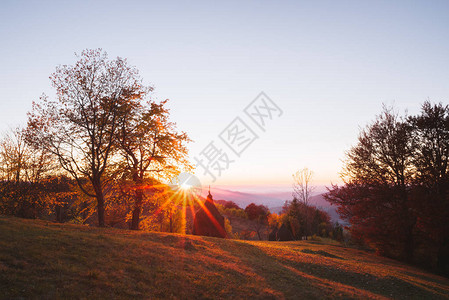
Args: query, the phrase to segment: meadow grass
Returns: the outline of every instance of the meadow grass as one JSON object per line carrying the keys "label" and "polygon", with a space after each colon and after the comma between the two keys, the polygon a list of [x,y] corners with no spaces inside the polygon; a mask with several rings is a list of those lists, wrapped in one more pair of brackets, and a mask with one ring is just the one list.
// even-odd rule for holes
{"label": "meadow grass", "polygon": [[108,228],[98,228],[0,216],[0,298],[5,299],[41,298],[48,299],[129,299],[144,298],[203,299],[230,298],[237,299],[260,298],[272,299],[375,298],[415,299],[449,299],[449,280],[413,267],[363,251],[342,246],[335,242],[323,241],[272,242],[262,241],[244,241],[152,232],[138,232]]}

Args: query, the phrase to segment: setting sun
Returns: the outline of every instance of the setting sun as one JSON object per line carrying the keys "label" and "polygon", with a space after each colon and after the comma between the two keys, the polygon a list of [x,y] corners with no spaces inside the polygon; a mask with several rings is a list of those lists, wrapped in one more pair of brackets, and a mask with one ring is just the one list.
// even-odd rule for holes
{"label": "setting sun", "polygon": [[180,185],[180,188],[183,190],[188,190],[192,188],[192,186],[190,184],[184,183]]}

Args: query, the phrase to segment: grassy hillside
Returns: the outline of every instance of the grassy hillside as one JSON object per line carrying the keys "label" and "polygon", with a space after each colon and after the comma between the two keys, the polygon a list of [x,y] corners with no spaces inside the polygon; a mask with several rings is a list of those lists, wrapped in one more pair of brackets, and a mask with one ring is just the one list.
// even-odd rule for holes
{"label": "grassy hillside", "polygon": [[170,234],[133,232],[123,230],[91,228],[82,226],[48,223],[44,221],[26,220],[0,216],[0,295],[1,299],[22,298],[190,298],[382,298],[449,298],[449,280],[366,252],[320,242],[274,242],[240,241]]}

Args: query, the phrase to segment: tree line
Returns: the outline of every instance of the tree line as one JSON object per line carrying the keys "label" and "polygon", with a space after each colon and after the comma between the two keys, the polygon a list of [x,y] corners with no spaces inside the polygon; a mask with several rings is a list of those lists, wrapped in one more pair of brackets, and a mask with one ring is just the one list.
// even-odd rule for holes
{"label": "tree line", "polygon": [[382,112],[374,121],[361,131],[356,144],[346,154],[345,166],[342,175],[344,182],[341,186],[335,185],[330,188],[326,198],[332,203],[338,205],[340,215],[351,223],[349,229],[353,238],[373,247],[383,255],[436,268],[443,274],[449,275],[449,106],[425,101],[419,114],[410,116],[401,116],[391,108],[384,107]]}
{"label": "tree line", "polygon": [[228,231],[229,236],[236,236],[241,239],[250,239],[255,237],[260,240],[264,240],[269,239],[269,233],[278,230],[283,224],[291,232],[291,240],[302,240],[308,236],[316,238],[321,237],[334,239],[338,241],[343,241],[343,228],[338,222],[332,223],[329,215],[325,212],[311,205],[307,205],[295,197],[290,201],[286,201],[283,206],[279,214],[270,212],[268,206],[252,203],[248,204],[244,209],[240,208],[237,204],[231,201],[219,200],[216,205],[219,211],[225,216],[235,221],[237,219],[246,219],[252,221],[241,231],[235,226],[229,229],[236,229],[235,232]]}

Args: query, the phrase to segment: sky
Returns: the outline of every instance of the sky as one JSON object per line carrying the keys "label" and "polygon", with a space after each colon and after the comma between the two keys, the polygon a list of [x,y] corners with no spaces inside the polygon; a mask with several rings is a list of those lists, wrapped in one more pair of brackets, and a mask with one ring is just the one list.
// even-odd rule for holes
{"label": "sky", "polygon": [[[155,87],[154,99],[170,99],[171,120],[194,141],[189,146],[192,163],[200,158],[211,142],[233,162],[214,180],[199,167],[195,173],[203,185],[240,186],[253,190],[290,188],[294,171],[307,167],[314,171],[314,184],[321,186],[341,182],[339,177],[345,152],[356,143],[359,130],[372,121],[382,108],[382,104],[393,105],[400,113],[417,114],[423,101],[428,100],[449,104],[449,1],[443,1],[127,1],[18,1],[2,0],[0,4],[0,132],[26,123],[26,114],[42,93],[56,97],[48,78],[58,64],[72,64],[83,49],[101,48],[108,52],[110,58],[123,57],[139,69],[144,83]],[[238,116],[258,137],[237,157],[219,136]],[[263,132],[243,111],[263,91],[282,112],[274,114]]]}

